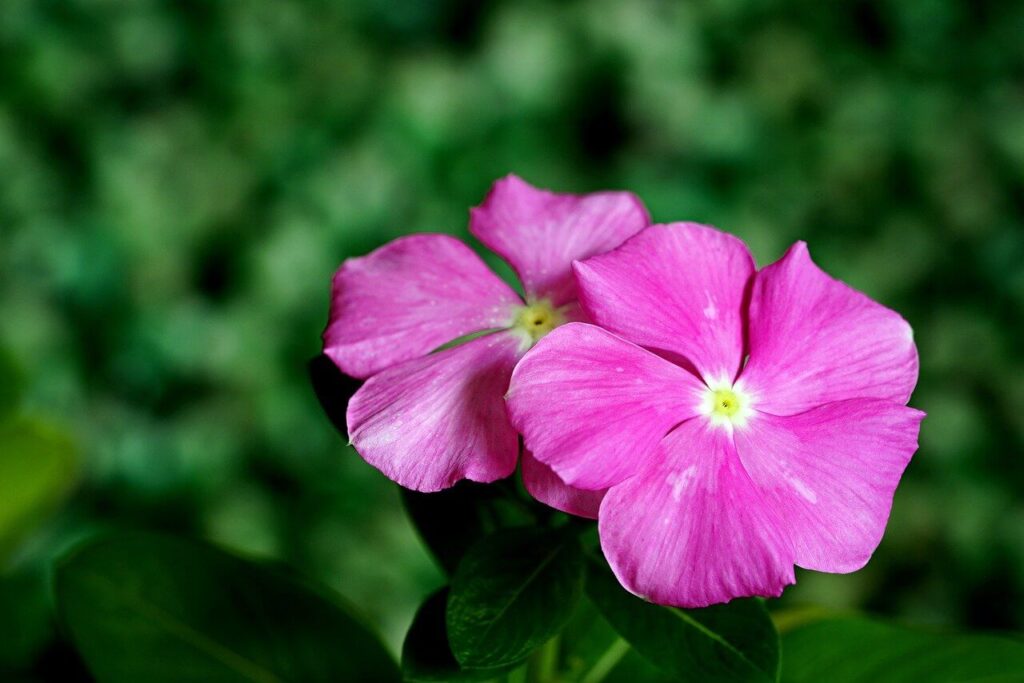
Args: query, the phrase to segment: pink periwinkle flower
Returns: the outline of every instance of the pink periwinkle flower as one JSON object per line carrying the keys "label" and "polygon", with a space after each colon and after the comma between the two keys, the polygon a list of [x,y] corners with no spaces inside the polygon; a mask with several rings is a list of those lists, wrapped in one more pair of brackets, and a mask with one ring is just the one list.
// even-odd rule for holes
{"label": "pink periwinkle flower", "polygon": [[798,242],[777,262],[759,270],[741,240],[706,226],[683,223],[649,227],[612,252],[575,264],[582,306],[596,324],[569,323],[543,339],[515,369],[508,398],[513,424],[523,433],[526,446],[570,486],[606,494],[600,505],[598,526],[603,552],[621,583],[632,592],[659,604],[696,608],[745,596],[778,596],[794,579],[794,566],[841,574],[863,567],[881,540],[897,484],[915,449],[922,412],[905,406],[918,378],[918,358],[910,327],[899,315],[825,274],[811,261],[805,243]]}
{"label": "pink periwinkle flower", "polygon": [[[509,422],[504,397],[515,364],[541,337],[566,321],[583,320],[571,267],[573,261],[611,250],[649,224],[648,214],[639,199],[627,192],[603,192],[579,196],[553,193],[535,188],[513,175],[497,181],[482,205],[471,211],[470,232],[515,269],[526,295],[525,300],[493,273],[466,244],[450,236],[425,233],[397,239],[364,257],[346,260],[334,276],[330,320],[324,335],[324,352],[343,372],[366,381],[348,402],[347,423],[351,443],[364,459],[400,485],[422,491],[440,491],[463,479],[488,483],[513,473],[520,453],[518,435]],[[571,490],[542,464],[524,453],[524,482],[534,497],[567,511],[595,517],[599,494]]]}

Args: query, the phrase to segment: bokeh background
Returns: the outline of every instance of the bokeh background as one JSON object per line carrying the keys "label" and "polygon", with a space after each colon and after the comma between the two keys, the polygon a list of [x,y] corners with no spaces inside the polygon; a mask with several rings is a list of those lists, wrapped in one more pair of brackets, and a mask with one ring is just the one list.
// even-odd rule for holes
{"label": "bokeh background", "polygon": [[354,454],[327,422],[310,388],[305,363],[318,352],[333,269],[344,259],[414,230],[466,234],[467,213],[497,177],[512,172],[561,192],[627,187],[642,196],[656,220],[705,221],[745,238],[763,265],[802,238],[825,269],[906,315],[915,328],[923,369],[912,404],[929,412],[918,452],[897,494],[887,536],[869,567],[849,577],[804,573],[778,604],[860,608],[917,623],[987,630],[1024,628],[1024,3],[989,0],[846,0],[831,3],[758,0],[539,2],[452,0],[369,0],[278,2],[271,0],[4,0],[0,5],[0,346],[2,395],[22,390],[18,410],[68,435],[78,447],[76,488],[0,559],[0,673],[33,671],[40,679],[74,664],[55,637],[48,610],[46,566],[77,539],[106,527],[158,529],[204,537],[253,555],[281,559],[357,603],[396,648],[418,602],[443,580],[403,516],[396,488]]}

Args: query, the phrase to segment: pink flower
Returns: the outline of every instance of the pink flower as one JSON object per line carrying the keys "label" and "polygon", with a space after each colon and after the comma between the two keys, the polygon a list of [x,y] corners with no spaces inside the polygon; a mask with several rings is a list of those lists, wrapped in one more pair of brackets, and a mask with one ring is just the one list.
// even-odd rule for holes
{"label": "pink flower", "polygon": [[[482,205],[471,211],[470,232],[515,268],[526,294],[525,300],[487,268],[483,261],[461,241],[445,235],[423,234],[397,239],[364,257],[347,260],[334,276],[330,320],[324,335],[324,351],[343,372],[366,381],[348,404],[347,421],[351,443],[366,461],[403,486],[422,491],[438,491],[464,479],[487,483],[510,475],[516,467],[520,442],[508,419],[503,399],[514,365],[535,342],[563,322],[581,319],[571,262],[614,248],[650,223],[645,208],[633,194],[607,191],[580,197],[538,190],[513,175],[497,181]],[[523,481],[535,496],[567,510],[596,516],[595,493],[569,491],[544,465],[526,459]]]}
{"label": "pink flower", "polygon": [[779,261],[758,271],[744,243],[729,235],[694,223],[651,226],[613,252],[575,264],[584,309],[599,326],[571,323],[545,337],[515,370],[508,398],[512,420],[535,455],[569,485],[593,491],[608,489],[599,509],[599,532],[604,553],[620,581],[631,591],[654,602],[695,608],[750,595],[776,596],[794,580],[794,564],[825,572],[849,572],[864,566],[881,539],[897,484],[915,449],[922,413],[906,406],[917,379],[918,361],[910,327],[899,315],[826,275],[810,260],[805,243],[797,242]]}

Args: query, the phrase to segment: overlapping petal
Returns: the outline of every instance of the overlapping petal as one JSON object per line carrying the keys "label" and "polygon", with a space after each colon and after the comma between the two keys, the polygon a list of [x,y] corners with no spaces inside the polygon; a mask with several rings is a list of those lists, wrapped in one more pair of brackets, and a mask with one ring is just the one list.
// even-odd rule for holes
{"label": "overlapping petal", "polygon": [[777,262],[761,270],[755,278],[750,304],[750,359],[743,371],[743,380],[758,396],[758,410],[776,414],[794,414],[825,403],[853,398],[880,398],[906,403],[917,381],[918,357],[910,326],[901,316],[822,272],[811,260],[805,243],[799,241]]}
{"label": "overlapping petal", "polygon": [[346,260],[334,276],[330,320],[324,335],[324,351],[345,374],[365,378],[397,363],[423,355],[458,337],[483,330],[507,326],[515,306],[523,304],[517,294],[495,275],[471,249],[457,239],[445,235],[425,234],[400,238],[363,257]]}
{"label": "overlapping petal", "polygon": [[651,226],[614,251],[575,264],[583,306],[597,324],[641,346],[685,357],[708,381],[733,381],[740,367],[744,351],[744,303],[749,281],[755,270],[753,259],[741,240],[712,228],[691,223]]}
{"label": "overlapping petal", "polygon": [[640,199],[628,192],[601,192],[584,195],[559,194],[535,188],[516,176],[510,175],[495,183],[483,203],[471,211],[470,230],[480,241],[511,264],[519,276],[527,294],[536,299],[548,298],[558,307],[575,299],[575,283],[571,270],[572,262],[612,249],[648,225],[649,217]]}
{"label": "overlapping petal", "polygon": [[564,483],[552,469],[535,458],[529,450],[524,450],[521,461],[523,484],[527,491],[537,500],[553,508],[576,516],[597,519],[600,503],[605,494],[605,490],[593,491],[575,488]]}
{"label": "overlapping petal", "polygon": [[792,545],[780,519],[744,471],[728,432],[697,419],[686,422],[666,437],[649,467],[634,477],[610,489],[600,507],[599,527],[602,549],[618,579],[628,590],[655,603],[694,608],[728,601],[739,596],[779,596],[785,586],[794,582]]}
{"label": "overlapping petal", "polygon": [[568,484],[590,490],[604,489],[636,473],[653,453],[659,441],[673,426],[697,413],[702,385],[691,373],[604,330],[586,323],[570,323],[545,336],[515,368],[508,395],[509,415],[523,436],[526,445],[540,461],[548,465]]}
{"label": "overlapping petal", "polygon": [[462,478],[486,483],[508,476],[514,471],[518,454],[518,438],[508,419],[503,398],[513,368],[519,356],[519,340],[509,332],[499,332],[432,354],[397,365],[373,376],[355,393],[348,406],[347,419],[351,443],[364,459],[400,485],[420,491],[437,491],[451,486]]}
{"label": "overlapping petal", "polygon": [[881,540],[898,483],[917,446],[918,428],[925,414],[894,402],[875,399],[854,399],[825,405],[794,416],[759,415],[744,429],[735,431],[735,442],[744,468],[780,517],[793,542],[796,564],[809,569],[831,572],[851,572],[865,565]]}

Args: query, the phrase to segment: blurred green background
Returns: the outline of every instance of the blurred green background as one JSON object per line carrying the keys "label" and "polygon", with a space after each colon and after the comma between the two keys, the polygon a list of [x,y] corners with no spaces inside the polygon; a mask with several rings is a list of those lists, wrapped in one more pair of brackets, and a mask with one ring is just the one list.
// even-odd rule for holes
{"label": "blurred green background", "polygon": [[849,577],[802,572],[780,603],[862,608],[920,623],[980,629],[1024,629],[1024,39],[1024,3],[981,0],[864,0],[827,3],[760,0],[541,2],[422,0],[278,2],[271,0],[3,0],[0,7],[0,356],[0,405],[21,388],[19,411],[70,435],[79,453],[77,489],[0,558],[0,672],[31,671],[41,679],[72,666],[49,621],[45,567],[71,543],[101,528],[152,528],[205,537],[256,556],[280,558],[356,602],[396,648],[418,602],[443,580],[404,519],[395,487],[357,457],[331,428],[309,387],[305,363],[318,352],[332,272],[341,261],[412,230],[466,233],[467,213],[495,178],[513,171],[538,185],[568,192],[627,187],[642,196],[657,221],[684,219],[711,223],[747,239],[761,264],[775,260],[794,239],[805,239],[822,267],[905,315],[914,326],[922,360],[921,382],[911,403],[929,412],[917,454],[897,495],[887,536],[869,567]]}

